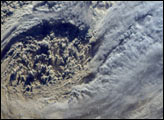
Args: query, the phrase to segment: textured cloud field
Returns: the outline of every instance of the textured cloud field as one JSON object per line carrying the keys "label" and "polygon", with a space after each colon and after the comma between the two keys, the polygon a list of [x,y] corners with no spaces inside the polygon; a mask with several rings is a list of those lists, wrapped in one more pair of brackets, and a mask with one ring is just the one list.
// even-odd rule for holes
{"label": "textured cloud field", "polygon": [[[3,25],[1,41],[1,97],[1,110],[2,117],[7,118],[81,118],[98,118],[96,119],[107,118],[112,119],[117,118],[121,119],[136,118],[146,118],[163,119],[163,2],[125,2],[107,3],[81,2],[35,2],[26,6],[24,9],[16,11],[14,15]],[[36,39],[43,39],[48,41],[47,45],[52,43],[44,37],[51,32],[52,29],[56,37],[66,37],[70,46],[79,40],[80,50],[86,52],[77,52],[77,59],[70,59],[76,62],[75,66],[80,64],[84,66],[80,70],[76,67],[71,67],[75,72],[68,75],[72,76],[67,80],[62,79],[57,87],[54,85],[41,85],[40,89],[37,88],[38,81],[33,81],[28,85],[33,85],[34,91],[31,98],[29,94],[24,97],[20,89],[24,88],[19,85],[15,88],[18,93],[14,95],[14,88],[8,85],[8,78],[5,71],[6,69],[6,60],[8,63],[8,54],[13,45],[21,41],[23,35],[23,41],[25,36],[31,36]],[[63,23],[69,23],[70,28],[67,30]],[[86,60],[85,62],[80,59],[81,53]],[[13,22],[15,18],[19,18],[18,21]],[[53,30],[54,28],[58,28],[58,31]],[[78,32],[74,34],[76,28]],[[66,62],[65,67],[70,62]],[[9,60],[13,61],[13,57]],[[64,69],[61,73],[65,73]],[[28,10],[28,12],[22,12]]]}

